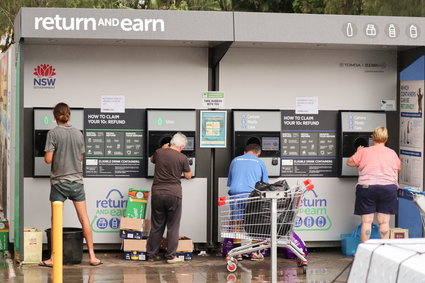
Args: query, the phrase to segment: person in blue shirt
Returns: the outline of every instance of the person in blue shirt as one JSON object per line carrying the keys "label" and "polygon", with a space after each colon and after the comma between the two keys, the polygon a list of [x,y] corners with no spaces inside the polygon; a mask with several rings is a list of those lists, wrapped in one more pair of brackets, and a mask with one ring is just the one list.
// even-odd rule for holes
{"label": "person in blue shirt", "polygon": [[[268,183],[268,176],[265,164],[259,157],[261,153],[261,147],[257,144],[248,144],[245,149],[244,155],[239,156],[233,159],[230,165],[229,169],[227,186],[229,187],[228,194],[235,200],[240,194],[240,198],[246,198],[248,194],[252,192],[255,187],[255,184],[260,181]],[[231,203],[231,225],[239,231],[242,229],[246,200],[237,201],[237,200]],[[261,260],[265,257],[260,253],[253,253],[251,256],[251,260]],[[234,239],[233,244],[240,244],[240,239]],[[237,255],[236,260],[242,260],[242,255]]]}
{"label": "person in blue shirt", "polygon": [[230,165],[229,169],[227,186],[229,187],[229,195],[234,195],[253,192],[252,191],[258,181],[264,182],[268,182],[268,176],[267,172],[266,167],[263,161],[258,158],[261,153],[261,147],[257,144],[248,144],[245,149],[244,155],[239,156],[233,159]]}

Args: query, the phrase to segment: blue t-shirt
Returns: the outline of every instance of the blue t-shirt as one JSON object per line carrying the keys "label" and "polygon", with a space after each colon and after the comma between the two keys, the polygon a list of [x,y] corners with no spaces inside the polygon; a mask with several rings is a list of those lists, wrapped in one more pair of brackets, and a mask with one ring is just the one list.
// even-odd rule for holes
{"label": "blue t-shirt", "polygon": [[227,186],[230,188],[229,195],[232,195],[244,193],[250,193],[255,186],[256,182],[260,181],[264,182],[268,182],[268,176],[266,168],[264,162],[249,152],[233,159],[229,167],[228,180]]}

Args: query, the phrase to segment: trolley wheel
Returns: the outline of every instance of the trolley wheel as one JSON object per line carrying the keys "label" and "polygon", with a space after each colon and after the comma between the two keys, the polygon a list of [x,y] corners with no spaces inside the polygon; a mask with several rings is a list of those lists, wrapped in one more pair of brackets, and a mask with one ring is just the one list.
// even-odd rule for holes
{"label": "trolley wheel", "polygon": [[307,268],[308,262],[306,261],[299,261],[298,263],[298,267],[301,267],[302,269],[303,274],[305,275],[307,272]]}
{"label": "trolley wheel", "polygon": [[228,275],[226,279],[227,279],[227,283],[232,283],[237,282],[237,278],[235,274],[232,273]]}
{"label": "trolley wheel", "polygon": [[227,264],[227,270],[230,272],[235,272],[237,268],[237,264],[236,263],[232,261],[228,261]]}
{"label": "trolley wheel", "polygon": [[237,259],[233,257],[229,256],[228,255],[225,259],[226,262],[232,262],[236,264],[237,264]]}

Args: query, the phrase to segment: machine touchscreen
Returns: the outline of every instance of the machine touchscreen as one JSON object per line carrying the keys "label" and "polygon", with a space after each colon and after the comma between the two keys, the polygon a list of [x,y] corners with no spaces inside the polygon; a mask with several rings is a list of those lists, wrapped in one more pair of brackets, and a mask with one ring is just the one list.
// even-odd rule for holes
{"label": "machine touchscreen", "polygon": [[262,150],[265,151],[278,151],[279,149],[279,137],[262,137]]}
{"label": "machine touchscreen", "polygon": [[182,150],[185,151],[193,151],[194,149],[194,137],[187,137],[187,143],[184,149]]}

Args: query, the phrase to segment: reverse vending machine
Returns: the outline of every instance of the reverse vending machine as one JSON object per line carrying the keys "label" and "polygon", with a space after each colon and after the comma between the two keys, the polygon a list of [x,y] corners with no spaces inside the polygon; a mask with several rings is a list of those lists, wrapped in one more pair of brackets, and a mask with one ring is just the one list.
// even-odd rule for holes
{"label": "reverse vending machine", "polygon": [[279,110],[256,111],[240,110],[233,110],[233,156],[235,157],[244,154],[245,147],[249,144],[258,144],[261,148],[261,154],[259,158],[265,163],[269,177],[279,177],[281,170],[281,156],[280,143],[281,121],[281,111]]}
{"label": "reverse vending machine", "polygon": [[[48,131],[53,128],[57,126],[56,122],[53,115],[53,108],[33,108],[34,126],[34,135],[33,133],[34,141],[34,167],[33,177],[50,177],[51,169],[51,165],[44,162],[44,158],[45,152],[44,152],[46,141]],[[71,119],[69,123],[74,127],[82,131],[84,130],[83,125],[84,109],[71,109]]]}
{"label": "reverse vending machine", "polygon": [[381,126],[386,127],[386,116],[385,112],[372,111],[368,112],[352,111],[340,111],[341,132],[340,139],[341,144],[340,148],[341,166],[339,166],[340,170],[340,176],[358,176],[358,169],[355,167],[351,167],[346,165],[347,160],[354,154],[359,146],[367,147],[373,144],[372,134],[375,128]]}
{"label": "reverse vending machine", "polygon": [[165,110],[149,109],[147,112],[147,136],[148,162],[147,167],[148,172],[147,177],[154,177],[154,172],[155,164],[151,163],[149,157],[159,148],[163,145],[170,142],[171,138],[175,133],[180,132],[186,135],[188,142],[182,153],[187,156],[191,167],[192,175],[195,176],[196,162],[196,146],[195,142],[196,132],[196,110]]}

